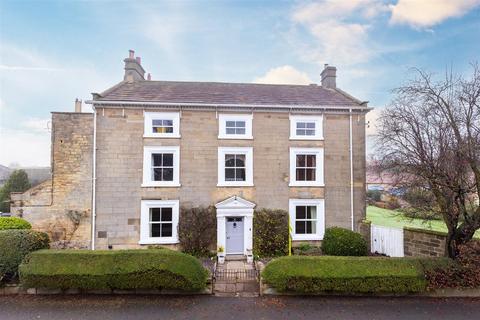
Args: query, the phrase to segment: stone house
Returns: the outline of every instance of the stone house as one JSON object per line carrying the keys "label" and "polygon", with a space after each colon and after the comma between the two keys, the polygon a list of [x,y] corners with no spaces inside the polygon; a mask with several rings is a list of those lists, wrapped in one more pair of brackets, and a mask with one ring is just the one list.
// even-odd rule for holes
{"label": "stone house", "polygon": [[[268,208],[283,209],[289,212],[294,243],[305,241],[321,241],[326,227],[337,226],[358,230],[365,215],[365,115],[369,110],[367,103],[356,99],[336,87],[336,68],[326,65],[321,74],[321,85],[283,85],[201,82],[152,81],[149,74],[146,79],[140,58],[132,51],[126,60],[124,80],[100,94],[94,93],[91,102],[94,113],[52,113],[52,180],[43,184],[43,188],[15,195],[14,208],[35,224],[53,216],[61,217],[68,210],[78,210],[86,213],[73,239],[85,242],[97,249],[116,248],[135,248],[151,244],[178,245],[177,225],[181,216],[178,208],[215,205],[217,212],[217,246],[225,248],[227,254],[246,254],[252,247],[252,221],[254,208]],[[43,207],[37,205],[46,194],[52,194]]]}

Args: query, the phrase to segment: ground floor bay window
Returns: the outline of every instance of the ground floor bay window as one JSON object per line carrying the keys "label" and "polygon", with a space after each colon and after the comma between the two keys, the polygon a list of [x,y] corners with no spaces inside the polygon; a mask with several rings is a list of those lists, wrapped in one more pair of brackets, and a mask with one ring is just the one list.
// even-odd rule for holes
{"label": "ground floor bay window", "polygon": [[323,199],[290,199],[289,204],[289,212],[292,240],[322,240],[324,235],[325,226],[324,201]]}
{"label": "ground floor bay window", "polygon": [[178,237],[177,230],[179,218],[179,200],[143,200],[141,203],[141,217],[140,244],[174,244],[178,243]]}

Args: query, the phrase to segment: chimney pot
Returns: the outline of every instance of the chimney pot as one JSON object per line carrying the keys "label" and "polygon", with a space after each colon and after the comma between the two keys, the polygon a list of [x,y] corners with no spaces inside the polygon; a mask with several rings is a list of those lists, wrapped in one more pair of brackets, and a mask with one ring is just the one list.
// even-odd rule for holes
{"label": "chimney pot", "polygon": [[77,98],[76,97],[75,104],[75,112],[80,113],[82,112],[82,100],[80,100]]}
{"label": "chimney pot", "polygon": [[151,75],[149,72],[147,75],[147,80],[150,81],[151,81]]}
{"label": "chimney pot", "polygon": [[336,87],[336,68],[333,66],[327,66],[329,65],[325,63],[323,71],[321,73],[321,83],[322,87],[329,89],[335,89]]}
{"label": "chimney pot", "polygon": [[145,80],[145,71],[141,65],[141,58],[139,57],[134,58],[134,50],[129,50],[129,58],[124,59],[125,66],[124,68],[125,72],[124,77],[124,81],[131,82]]}

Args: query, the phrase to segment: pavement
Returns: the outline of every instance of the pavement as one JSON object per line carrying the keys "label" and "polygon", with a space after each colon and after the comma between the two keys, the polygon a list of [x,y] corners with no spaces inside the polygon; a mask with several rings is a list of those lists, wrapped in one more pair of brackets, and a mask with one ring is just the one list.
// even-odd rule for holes
{"label": "pavement", "polygon": [[442,319],[471,320],[480,318],[480,299],[441,299],[419,298],[311,297],[270,297],[248,298],[227,298],[208,296],[134,296],[121,295],[113,296],[104,295],[74,296],[59,295],[43,296],[18,295],[0,297],[0,320],[11,320],[46,319],[50,320],[79,319],[100,320],[153,319],[213,319],[217,320],[230,319],[346,319],[363,320],[386,319],[390,320],[401,319]]}

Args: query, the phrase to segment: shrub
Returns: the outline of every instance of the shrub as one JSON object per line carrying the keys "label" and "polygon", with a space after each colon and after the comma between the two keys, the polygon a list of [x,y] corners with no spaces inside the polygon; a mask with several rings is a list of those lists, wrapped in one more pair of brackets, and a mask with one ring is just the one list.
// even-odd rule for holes
{"label": "shrub", "polygon": [[47,234],[31,230],[0,230],[0,275],[4,275],[8,280],[16,277],[18,271],[18,267],[26,255],[31,252],[36,250],[48,248],[49,246],[49,240]]}
{"label": "shrub", "polygon": [[322,250],[323,254],[327,255],[340,256],[366,256],[368,253],[368,249],[366,240],[360,234],[347,229],[336,227],[332,227],[326,229],[324,237],[322,243]]}
{"label": "shrub", "polygon": [[437,206],[435,197],[431,191],[427,189],[418,187],[416,188],[407,188],[405,193],[402,195],[402,199],[407,202],[410,206],[419,210],[420,211],[432,211],[432,208],[436,208]]}
{"label": "shrub", "polygon": [[450,263],[433,267],[426,268],[426,277],[428,281],[428,287],[432,289],[461,287],[462,288],[476,288],[480,287],[480,241],[476,240],[472,240],[465,244],[458,246],[459,251],[458,256],[456,261],[450,260]]}
{"label": "shrub", "polygon": [[401,206],[397,198],[393,196],[390,196],[386,202],[386,207],[387,209],[394,210],[400,208]]}
{"label": "shrub", "polygon": [[355,257],[343,257],[323,256],[319,257],[289,256],[272,260],[266,267],[262,274],[264,281],[279,291],[292,291],[298,293],[312,294],[325,292],[348,293],[399,293],[420,292],[426,290],[426,283],[422,268],[417,259],[401,258]]}
{"label": "shrub", "polygon": [[382,191],[378,190],[368,190],[366,194],[367,199],[368,201],[373,203],[376,202],[380,202],[381,200]]}
{"label": "shrub", "polygon": [[427,210],[419,209],[412,207],[407,207],[409,208],[404,208],[400,210],[404,215],[406,217],[412,219],[433,220],[442,220],[442,218],[440,214],[439,213],[432,210]]}
{"label": "shrub", "polygon": [[0,217],[0,230],[17,229],[31,229],[31,227],[30,223],[23,219],[18,217]]}
{"label": "shrub", "polygon": [[253,253],[255,256],[268,257],[279,256],[288,254],[289,229],[288,228],[288,211],[277,209],[262,209],[255,211],[253,221]]}
{"label": "shrub", "polygon": [[81,250],[43,250],[35,252],[28,256],[20,267],[20,278],[22,286],[40,288],[58,288],[65,289],[69,288],[88,289],[167,289],[191,291],[201,290],[206,286],[207,272],[196,258],[180,252],[165,249],[146,250],[99,250],[95,251]]}
{"label": "shrub", "polygon": [[293,253],[296,255],[301,255],[316,256],[321,255],[322,252],[320,247],[312,245],[309,243],[300,243],[299,245],[293,248]]}
{"label": "shrub", "polygon": [[211,250],[215,248],[216,244],[216,220],[217,222],[215,207],[211,206],[206,208],[202,207],[192,208],[182,208],[181,210],[179,222],[179,241],[183,252],[197,256],[208,256]]}

